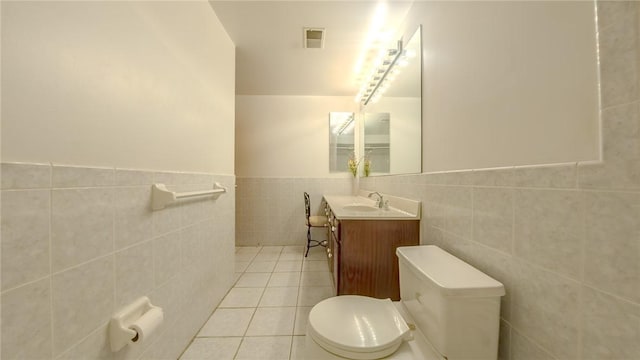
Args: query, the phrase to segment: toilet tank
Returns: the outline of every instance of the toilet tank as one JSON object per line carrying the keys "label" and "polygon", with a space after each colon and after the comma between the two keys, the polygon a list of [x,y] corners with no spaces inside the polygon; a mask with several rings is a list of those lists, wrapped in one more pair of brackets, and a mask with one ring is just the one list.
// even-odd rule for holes
{"label": "toilet tank", "polygon": [[430,246],[420,246],[398,247],[396,251],[399,260],[400,290],[401,301],[414,320],[417,326],[437,351],[450,360],[467,359],[497,359],[499,333],[500,299],[505,293],[504,286],[499,282],[438,247]]}

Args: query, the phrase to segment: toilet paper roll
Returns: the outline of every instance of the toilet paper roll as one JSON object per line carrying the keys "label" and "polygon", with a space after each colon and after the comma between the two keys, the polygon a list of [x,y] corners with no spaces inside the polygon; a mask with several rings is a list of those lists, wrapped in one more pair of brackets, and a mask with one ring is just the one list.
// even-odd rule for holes
{"label": "toilet paper roll", "polygon": [[160,326],[163,320],[163,312],[161,308],[156,307],[149,310],[145,313],[136,321],[132,323],[129,328],[133,330],[138,334],[130,341],[133,343],[140,343],[153,334]]}

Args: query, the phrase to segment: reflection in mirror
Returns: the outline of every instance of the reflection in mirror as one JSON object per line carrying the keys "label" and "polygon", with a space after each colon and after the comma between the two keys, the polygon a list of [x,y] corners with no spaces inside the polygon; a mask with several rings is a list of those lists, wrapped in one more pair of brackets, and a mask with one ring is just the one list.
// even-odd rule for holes
{"label": "reflection in mirror", "polygon": [[[362,109],[364,113],[364,140],[361,149],[371,160],[371,175],[417,173],[421,173],[422,137],[421,124],[422,120],[421,109],[421,76],[422,70],[420,26],[403,48],[403,55],[396,63],[391,72],[392,77],[384,93]],[[382,141],[386,135],[386,142]]]}
{"label": "reflection in mirror", "polygon": [[351,112],[331,112],[329,115],[329,146],[330,172],[348,172],[348,162],[349,158],[355,149],[355,114]]}
{"label": "reflection in mirror", "polygon": [[364,153],[370,162],[370,166],[376,173],[389,173],[390,169],[390,127],[389,125],[390,113],[365,113],[364,124],[364,132],[367,135],[364,140]]}

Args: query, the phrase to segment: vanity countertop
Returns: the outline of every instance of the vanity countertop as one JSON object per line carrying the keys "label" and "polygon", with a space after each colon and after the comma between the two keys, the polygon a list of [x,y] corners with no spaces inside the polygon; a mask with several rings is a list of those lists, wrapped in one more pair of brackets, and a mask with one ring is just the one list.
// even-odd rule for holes
{"label": "vanity countertop", "polygon": [[368,199],[368,195],[373,192],[366,190],[360,190],[357,196],[331,195],[324,195],[324,198],[330,207],[334,215],[337,219],[358,220],[419,220],[421,217],[421,201],[397,197],[382,193],[384,200],[388,202],[388,208],[379,209],[376,205],[376,195]]}

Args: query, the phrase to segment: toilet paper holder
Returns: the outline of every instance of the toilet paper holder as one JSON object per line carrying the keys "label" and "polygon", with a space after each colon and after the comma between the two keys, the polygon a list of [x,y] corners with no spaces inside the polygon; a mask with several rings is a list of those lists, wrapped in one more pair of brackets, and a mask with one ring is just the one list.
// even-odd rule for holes
{"label": "toilet paper holder", "polygon": [[110,323],[109,330],[111,349],[114,353],[118,351],[128,344],[137,342],[143,340],[143,334],[139,334],[134,328],[134,323],[140,321],[144,322],[143,317],[148,318],[147,322],[151,321],[154,322],[162,321],[163,315],[162,308],[152,305],[148,297],[144,296],[139,298],[132,303],[128,305],[112,316]]}

